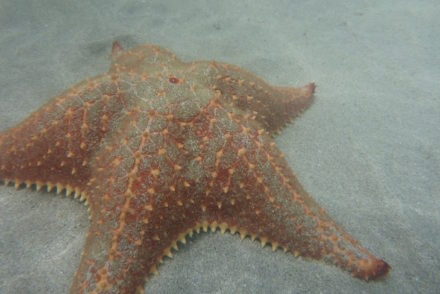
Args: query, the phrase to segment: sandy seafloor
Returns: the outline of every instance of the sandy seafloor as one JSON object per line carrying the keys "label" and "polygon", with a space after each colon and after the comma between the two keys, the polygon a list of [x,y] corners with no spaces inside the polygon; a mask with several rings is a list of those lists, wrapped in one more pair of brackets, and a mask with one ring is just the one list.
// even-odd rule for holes
{"label": "sandy seafloor", "polygon": [[[112,42],[116,39],[129,46],[151,42],[171,49],[185,60],[214,59],[240,65],[253,71],[273,84],[292,86],[314,81],[318,85],[315,103],[304,115],[277,137],[276,141],[303,185],[335,220],[377,256],[382,257],[393,267],[387,279],[368,283],[355,279],[339,269],[319,262],[304,260],[279,251],[273,253],[269,247],[261,249],[259,243],[226,234],[203,234],[193,238],[159,268],[159,273],[145,285],[148,293],[440,293],[440,17],[440,3],[436,1],[311,1],[103,1],[72,1],[42,0],[38,1],[2,0],[0,4],[0,129],[4,130],[21,121],[51,97],[83,79],[106,71]],[[77,201],[31,190],[0,186],[0,293],[67,293],[78,265],[89,224],[86,208]]]}

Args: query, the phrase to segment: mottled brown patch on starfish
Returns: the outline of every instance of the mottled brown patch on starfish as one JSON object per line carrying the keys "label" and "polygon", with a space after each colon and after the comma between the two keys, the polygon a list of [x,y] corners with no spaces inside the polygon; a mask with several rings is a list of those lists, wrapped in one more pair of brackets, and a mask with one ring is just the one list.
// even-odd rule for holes
{"label": "mottled brown patch on starfish", "polygon": [[149,273],[157,273],[156,267],[164,256],[172,256],[171,249],[177,249],[177,241],[184,243],[187,235],[203,230],[239,232],[241,238],[259,239],[262,245],[271,244],[274,251],[279,247],[296,255],[322,260],[348,271],[354,276],[368,281],[386,274],[390,268],[386,262],[376,258],[337,225],[332,220],[303,189],[270,137],[311,104],[314,90],[313,83],[301,88],[273,87],[254,75],[237,67],[217,62],[181,62],[170,52],[157,46],[147,45],[124,51],[117,42],[113,46],[111,67],[108,73],[80,83],[51,100],[22,123],[0,134],[0,180],[7,184],[13,181],[18,188],[22,183],[40,190],[44,186],[85,200],[90,208],[91,225],[80,264],[71,289],[71,293],[131,293],[142,290]]}

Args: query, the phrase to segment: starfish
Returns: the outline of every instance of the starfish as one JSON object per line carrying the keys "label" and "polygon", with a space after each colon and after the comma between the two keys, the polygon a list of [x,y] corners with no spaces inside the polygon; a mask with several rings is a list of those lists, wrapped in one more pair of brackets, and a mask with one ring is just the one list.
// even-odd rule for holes
{"label": "starfish", "polygon": [[81,82],[51,100],[17,126],[0,133],[0,180],[7,185],[32,187],[39,191],[44,187],[79,199],[89,206],[90,227],[79,266],[70,293],[132,293],[143,290],[144,283],[166,256],[171,257],[179,242],[185,243],[185,238],[195,232],[220,230],[259,240],[262,246],[270,243],[273,250],[280,249],[298,256],[319,260],[335,265],[366,281],[386,275],[390,268],[386,262],[375,257],[332,220],[301,186],[272,139],[283,127],[312,103],[315,86],[311,83],[301,88],[273,87],[250,72],[235,66],[213,61],[182,62],[172,53],[158,46],[144,45],[126,51],[116,41],[112,49],[110,69],[107,73]]}

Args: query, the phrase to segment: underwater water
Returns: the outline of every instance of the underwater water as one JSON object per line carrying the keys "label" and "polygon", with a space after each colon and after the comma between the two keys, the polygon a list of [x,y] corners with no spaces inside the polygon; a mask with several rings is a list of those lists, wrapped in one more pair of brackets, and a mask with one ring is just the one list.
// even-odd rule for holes
{"label": "underwater water", "polygon": [[[383,280],[368,283],[354,278],[336,267],[265,248],[247,238],[241,241],[238,234],[203,233],[192,237],[158,268],[159,276],[153,276],[145,286],[146,293],[437,293],[440,288],[439,268],[440,232],[440,93],[440,34],[439,5],[434,1],[379,1],[365,2],[339,1],[330,5],[325,1],[221,1],[96,1],[92,4],[63,1],[15,1],[3,0],[0,5],[0,131],[14,126],[57,94],[84,79],[107,71],[113,40],[130,47],[149,42],[168,48],[184,60],[215,60],[240,65],[275,85],[298,86],[313,82],[317,85],[314,104],[276,137],[275,141],[303,186],[333,219],[376,256],[388,262],[393,268]],[[1,186],[0,191],[0,293],[66,293],[70,289],[89,227],[86,208],[77,201],[51,193]]]}

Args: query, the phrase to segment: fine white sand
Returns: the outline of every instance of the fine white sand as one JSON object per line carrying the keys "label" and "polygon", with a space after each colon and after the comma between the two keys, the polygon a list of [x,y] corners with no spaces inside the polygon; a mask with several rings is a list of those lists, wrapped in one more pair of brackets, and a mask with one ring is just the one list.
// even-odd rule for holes
{"label": "fine white sand", "polygon": [[[293,86],[313,81],[318,85],[315,103],[303,116],[285,130],[276,140],[303,185],[335,220],[377,256],[385,259],[393,268],[386,279],[368,283],[355,279],[338,268],[261,248],[259,243],[226,234],[203,234],[193,238],[158,269],[160,274],[146,283],[146,293],[432,293],[440,291],[440,99],[440,7],[437,0],[389,1],[235,1],[115,1],[69,1],[47,0],[1,0],[0,5],[0,131],[13,126],[62,90],[84,79],[106,71],[112,42],[117,39],[128,46],[151,42],[171,49],[184,59],[214,59],[239,65],[255,72],[273,84]],[[89,225],[86,210],[79,202],[46,193],[0,186],[0,293],[67,293],[76,270]]]}

